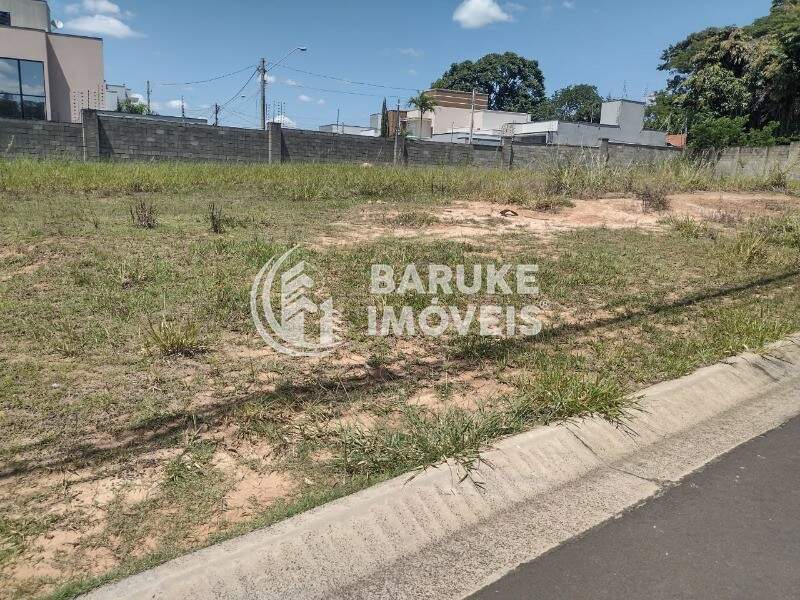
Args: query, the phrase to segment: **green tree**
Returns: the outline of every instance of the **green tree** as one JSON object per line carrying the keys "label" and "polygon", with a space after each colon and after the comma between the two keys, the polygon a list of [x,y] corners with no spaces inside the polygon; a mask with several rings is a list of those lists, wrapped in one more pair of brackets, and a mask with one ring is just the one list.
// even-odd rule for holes
{"label": "green tree", "polygon": [[408,105],[418,110],[420,114],[419,118],[420,124],[419,132],[419,137],[422,137],[422,127],[424,116],[427,112],[431,112],[436,108],[437,104],[434,99],[422,92],[416,96],[409,98]]}
{"label": "green tree", "polygon": [[599,123],[601,108],[603,100],[596,87],[588,84],[579,84],[566,87],[555,92],[550,99],[542,103],[534,113],[535,119],[554,119],[566,121]]}
{"label": "green tree", "polygon": [[670,98],[660,108],[670,107],[691,125],[709,117],[734,119],[745,116],[747,130],[760,131],[777,122],[781,134],[790,135],[800,131],[800,0],[774,0],[770,14],[744,27],[711,28],[692,34],[663,53],[660,69],[671,73],[666,91]]}
{"label": "green tree", "polygon": [[676,102],[676,97],[666,91],[659,91],[654,96],[654,101],[646,106],[645,124],[645,128],[663,131],[673,134],[684,133],[688,124],[688,115],[684,107]]}
{"label": "green tree", "polygon": [[148,114],[147,105],[144,103],[134,98],[128,97],[121,101],[118,101],[117,111],[120,112],[134,114]]}
{"label": "green tree", "polygon": [[385,138],[389,138],[389,118],[386,99],[384,98],[382,106],[381,115],[381,137]]}
{"label": "green tree", "polygon": [[545,101],[544,77],[537,61],[525,58],[515,53],[507,52],[502,54],[489,54],[474,62],[469,60],[454,64],[430,87],[466,91],[475,90],[489,95],[489,109],[533,113],[540,104]]}
{"label": "green tree", "polygon": [[689,132],[689,147],[695,150],[708,149],[721,149],[726,147],[743,145],[746,138],[745,130],[747,117],[716,117],[708,115],[704,115],[697,118]]}

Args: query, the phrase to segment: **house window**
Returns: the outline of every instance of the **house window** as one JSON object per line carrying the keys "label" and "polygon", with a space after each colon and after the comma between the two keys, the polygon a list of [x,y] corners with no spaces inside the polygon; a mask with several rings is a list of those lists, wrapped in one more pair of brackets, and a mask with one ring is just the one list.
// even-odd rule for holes
{"label": "house window", "polygon": [[4,11],[0,11],[0,26],[11,26],[11,16],[10,12]]}
{"label": "house window", "polygon": [[44,78],[44,67],[42,62],[4,58],[0,58],[0,117],[11,118],[38,119],[42,120],[46,118],[46,98]]}

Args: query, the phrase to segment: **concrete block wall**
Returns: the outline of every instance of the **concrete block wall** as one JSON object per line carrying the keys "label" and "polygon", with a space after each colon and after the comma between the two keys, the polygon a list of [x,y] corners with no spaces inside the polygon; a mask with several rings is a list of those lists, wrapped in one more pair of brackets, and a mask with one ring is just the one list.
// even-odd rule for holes
{"label": "concrete block wall", "polygon": [[[232,162],[292,162],[393,164],[395,140],[284,128],[274,123],[269,131],[214,126],[176,121],[162,121],[132,116],[119,117],[85,109],[81,125],[0,119],[0,151],[6,155],[63,156],[80,160],[166,160]],[[474,166],[486,168],[540,168],[565,162],[585,164],[653,162],[678,156],[679,150],[605,143],[599,148],[564,146],[536,146],[517,144],[507,137],[501,146],[454,144],[407,139],[400,139],[399,163],[414,166]]]}
{"label": "concrete block wall", "polygon": [[[242,162],[267,162],[269,158],[269,134],[256,130],[174,122],[167,122],[142,119],[99,116],[98,121],[99,157],[114,160],[164,160]],[[280,161],[279,145],[276,137],[274,160]],[[84,123],[88,123],[90,115],[85,110]]]}
{"label": "concrete block wall", "polygon": [[[678,149],[669,147],[649,146],[624,144],[620,144],[609,142],[607,145],[607,160],[608,164],[619,166],[627,166],[635,164],[648,163],[655,163],[669,160],[681,155],[682,151]],[[601,154],[604,148],[601,145]]]}
{"label": "concrete block wall", "polygon": [[600,152],[598,148],[587,147],[531,145],[513,145],[513,168],[521,168],[534,169],[568,163],[572,164],[591,165],[600,164]]}
{"label": "concrete block wall", "polygon": [[47,122],[41,121],[22,121],[14,119],[0,119],[0,157],[23,156],[41,158],[64,158],[76,160],[83,160],[84,147],[82,129],[81,124]]}
{"label": "concrete block wall", "polygon": [[382,138],[294,129],[282,129],[282,162],[339,163],[343,162],[381,164],[394,163],[394,140],[389,140]]}
{"label": "concrete block wall", "polygon": [[738,176],[751,177],[766,176],[776,170],[784,171],[791,179],[800,180],[800,143],[794,143],[789,146],[779,146],[760,148],[745,147],[729,148],[711,157],[715,164],[715,173],[719,176]]}

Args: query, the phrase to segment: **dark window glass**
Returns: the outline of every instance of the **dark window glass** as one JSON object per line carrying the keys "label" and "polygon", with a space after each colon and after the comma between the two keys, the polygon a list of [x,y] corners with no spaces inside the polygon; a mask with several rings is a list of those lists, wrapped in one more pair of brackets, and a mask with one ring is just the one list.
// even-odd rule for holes
{"label": "dark window glass", "polygon": [[46,116],[45,100],[44,97],[27,96],[23,96],[23,117],[27,119],[35,119],[44,120]]}
{"label": "dark window glass", "polygon": [[11,24],[11,16],[10,12],[4,11],[0,11],[0,26],[10,26]]}
{"label": "dark window glass", "polygon": [[20,74],[22,89],[22,93],[25,95],[45,96],[43,63],[39,62],[20,60]]}
{"label": "dark window glass", "polygon": [[19,61],[12,59],[6,59],[0,58],[0,92],[15,94],[20,94],[19,81]]}
{"label": "dark window glass", "polygon": [[21,118],[22,114],[21,109],[20,95],[11,94],[0,92],[0,117],[11,118]]}

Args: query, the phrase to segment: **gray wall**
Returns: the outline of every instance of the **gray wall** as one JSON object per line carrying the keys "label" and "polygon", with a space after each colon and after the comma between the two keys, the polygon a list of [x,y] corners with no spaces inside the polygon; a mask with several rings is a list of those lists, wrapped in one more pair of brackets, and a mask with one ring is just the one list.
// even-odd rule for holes
{"label": "gray wall", "polygon": [[762,148],[729,148],[710,158],[716,162],[716,174],[722,176],[762,176],[767,175],[776,170],[786,172],[789,177],[796,180],[800,180],[800,143],[794,143],[789,146],[778,146]]}
{"label": "gray wall", "polygon": [[82,126],[80,124],[0,119],[0,157],[8,156],[49,157],[54,157],[80,160],[84,158]]}
{"label": "gray wall", "polygon": [[[271,153],[272,162],[363,163],[390,164],[394,162],[394,140],[371,137],[282,128],[279,124],[271,124],[271,132],[177,122],[166,122],[128,116],[124,118],[86,109],[83,113],[83,123],[77,125],[0,119],[0,156],[59,156],[87,160],[169,160],[235,162],[268,162]],[[499,147],[410,140],[400,140],[400,159],[403,164],[432,166],[453,165],[470,165],[489,168],[541,168],[557,162],[629,164],[636,162],[655,162],[677,156],[681,153],[673,149],[605,143],[598,148],[511,145],[510,141]]]}

